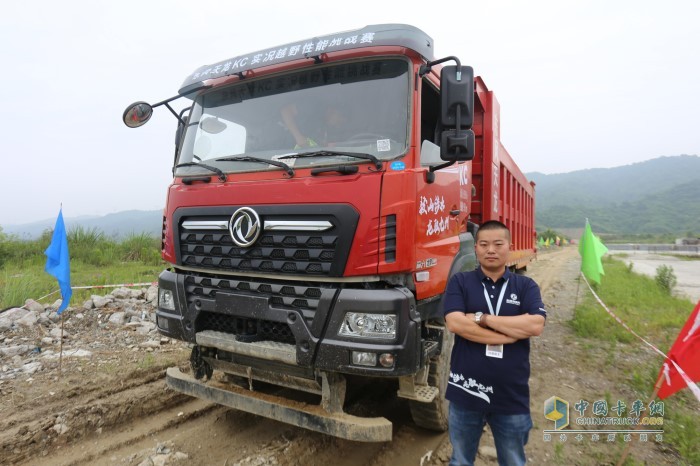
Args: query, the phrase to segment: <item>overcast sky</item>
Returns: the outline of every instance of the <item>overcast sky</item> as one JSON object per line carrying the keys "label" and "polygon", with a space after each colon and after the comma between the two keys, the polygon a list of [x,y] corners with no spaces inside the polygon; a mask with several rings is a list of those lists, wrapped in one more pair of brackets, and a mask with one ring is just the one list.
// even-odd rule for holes
{"label": "overcast sky", "polygon": [[435,39],[436,56],[456,55],[482,77],[501,103],[501,135],[505,146],[524,172],[560,173],[589,168],[620,166],[665,155],[700,154],[700,1],[548,1],[532,0],[435,2],[421,3],[391,0],[314,2],[269,0],[261,2],[221,1],[66,0],[59,2],[29,0],[4,3],[0,17],[0,69],[2,176],[0,182],[0,225],[18,224],[55,217],[62,202],[64,216],[101,215],[130,209],[147,210],[162,209],[171,174],[175,120],[167,110],[159,107],[148,125],[129,130],[120,120],[125,106],[138,99],[153,102],[175,95],[184,78],[199,66],[284,43],[380,23],[407,23],[419,27]]}

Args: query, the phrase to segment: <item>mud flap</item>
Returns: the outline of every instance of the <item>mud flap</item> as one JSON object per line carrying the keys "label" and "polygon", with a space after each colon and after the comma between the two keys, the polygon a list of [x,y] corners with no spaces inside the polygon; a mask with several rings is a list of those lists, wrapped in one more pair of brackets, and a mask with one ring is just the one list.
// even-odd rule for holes
{"label": "mud flap", "polygon": [[349,440],[367,442],[384,442],[392,440],[392,423],[384,417],[368,418],[359,417],[340,412],[330,413],[320,406],[297,402],[280,397],[246,390],[237,386],[213,382],[203,383],[188,375],[182,373],[176,366],[166,370],[166,385],[179,392],[215,403],[314,431]]}

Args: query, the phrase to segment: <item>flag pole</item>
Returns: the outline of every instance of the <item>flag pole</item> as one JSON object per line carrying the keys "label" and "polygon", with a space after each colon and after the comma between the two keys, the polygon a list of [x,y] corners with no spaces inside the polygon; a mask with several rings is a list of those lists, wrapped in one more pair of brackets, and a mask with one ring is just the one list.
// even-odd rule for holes
{"label": "flag pole", "polygon": [[[663,376],[660,376],[655,384],[653,392],[650,398],[647,403],[647,407],[653,401],[655,400],[658,393],[663,383]],[[631,447],[632,443],[628,442],[625,447],[623,451],[622,455],[616,464],[616,466],[621,466],[624,462],[629,454]],[[642,425],[640,418],[640,422],[636,425],[634,430],[639,430]]]}
{"label": "flag pole", "polygon": [[[581,259],[580,272],[577,277],[577,289],[574,302],[573,311],[575,312],[577,304],[579,293],[581,279],[581,275],[583,272],[583,256],[581,256]],[[586,218],[586,224],[588,224],[588,218]],[[580,243],[579,246],[580,248]]]}
{"label": "flag pole", "polygon": [[577,302],[579,294],[580,285],[581,279],[581,273],[583,272],[580,272],[577,277],[577,289],[574,302],[573,311],[575,312],[577,306]]}
{"label": "flag pole", "polygon": [[61,318],[61,332],[60,341],[59,362],[59,378],[61,377],[62,373],[62,350],[63,346],[64,326],[64,320],[63,313],[60,314]]}

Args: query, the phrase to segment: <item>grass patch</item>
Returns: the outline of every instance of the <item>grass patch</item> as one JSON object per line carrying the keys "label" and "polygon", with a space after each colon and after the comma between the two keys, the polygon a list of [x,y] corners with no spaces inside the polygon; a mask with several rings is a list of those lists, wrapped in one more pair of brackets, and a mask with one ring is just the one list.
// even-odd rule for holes
{"label": "grass patch", "polygon": [[[691,301],[670,296],[651,278],[635,273],[621,261],[605,257],[603,263],[605,273],[599,285],[593,285],[596,292],[611,310],[641,336],[662,347],[668,348],[687,319],[693,307]],[[637,338],[614,321],[589,293],[583,292],[586,296],[576,308],[571,324],[578,336],[613,342],[629,343]]]}
{"label": "grass patch", "polygon": [[141,369],[147,369],[152,367],[155,363],[155,358],[152,353],[146,353],[137,366]]}
{"label": "grass patch", "polygon": [[[4,308],[23,305],[27,298],[38,299],[59,289],[55,278],[44,271],[44,263],[19,268],[8,263],[0,277],[0,308]],[[120,262],[105,266],[99,266],[83,263],[79,261],[71,261],[71,286],[106,285],[125,283],[156,282],[159,274],[165,267],[133,262]],[[104,295],[109,293],[111,289],[88,289],[86,290],[74,290],[71,300],[71,306],[79,306],[93,294]],[[49,304],[60,298],[60,292],[43,299],[42,303]]]}
{"label": "grass patch", "polygon": [[692,412],[696,409],[689,403],[682,403],[685,409],[674,408],[667,413],[664,419],[665,440],[672,444],[688,465],[695,465],[700,464],[700,449],[698,449],[698,438],[700,438],[700,422],[697,415]]}
{"label": "grass patch", "polygon": [[[124,283],[155,282],[159,274],[166,266],[160,257],[160,240],[145,234],[134,234],[119,242],[108,238],[100,231],[78,227],[67,232],[70,255],[71,286],[107,285]],[[0,250],[2,254],[0,266],[0,309],[23,305],[27,299],[38,299],[59,289],[56,279],[44,271],[46,260],[44,253],[50,242],[52,233],[49,229],[38,239],[29,241],[2,234],[0,229]],[[89,289],[87,290],[74,290],[71,302],[71,306],[79,306],[93,294],[106,295],[112,290],[106,289]],[[55,293],[41,301],[45,304],[51,304],[60,297],[60,293]]]}
{"label": "grass patch", "polygon": [[[688,300],[672,297],[654,279],[637,274],[620,261],[607,257],[603,261],[605,274],[599,285],[594,285],[595,290],[602,300],[620,319],[641,336],[664,351],[668,351],[694,308],[694,304]],[[620,381],[635,391],[640,399],[646,400],[651,394],[663,362],[658,355],[641,351],[646,346],[618,323],[586,292],[585,297],[575,310],[571,324],[577,336],[586,338],[582,347],[587,348],[586,343],[597,340],[605,341],[609,346],[608,357],[604,364],[620,369],[623,361],[634,355],[633,362]],[[697,402],[685,389],[662,401],[665,405],[664,424],[664,442],[670,444],[682,457],[685,465],[700,464],[700,451],[697,447],[697,440],[700,436],[700,418],[695,413]],[[605,398],[610,405],[609,393],[605,392]]]}

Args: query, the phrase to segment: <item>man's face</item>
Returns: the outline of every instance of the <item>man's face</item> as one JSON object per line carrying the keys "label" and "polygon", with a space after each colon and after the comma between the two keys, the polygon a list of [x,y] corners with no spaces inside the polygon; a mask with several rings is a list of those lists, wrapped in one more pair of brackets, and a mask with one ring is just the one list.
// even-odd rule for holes
{"label": "man's face", "polygon": [[493,270],[500,270],[504,268],[507,260],[510,247],[507,231],[503,229],[493,229],[493,230],[478,231],[478,237],[475,248],[476,255],[479,263],[484,269]]}

